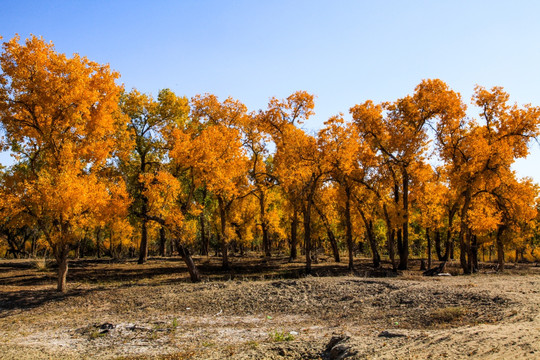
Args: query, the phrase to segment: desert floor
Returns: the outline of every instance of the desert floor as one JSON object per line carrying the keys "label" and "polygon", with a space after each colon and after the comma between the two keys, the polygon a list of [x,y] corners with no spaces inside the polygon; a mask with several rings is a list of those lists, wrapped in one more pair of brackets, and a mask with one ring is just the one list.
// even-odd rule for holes
{"label": "desert floor", "polygon": [[219,258],[200,257],[195,260],[202,270],[204,282],[191,284],[181,258],[151,258],[145,265],[137,265],[135,261],[113,261],[106,259],[75,260],[70,263],[67,294],[55,293],[55,270],[38,260],[0,260],[0,359],[147,359],[395,359],[424,358],[540,359],[540,267],[530,264],[511,264],[504,274],[495,273],[489,264],[484,264],[479,274],[468,276],[459,275],[458,263],[451,263],[447,268],[453,276],[423,277],[418,269],[419,263],[413,261],[412,270],[396,274],[384,270],[372,271],[368,259],[358,260],[356,273],[347,272],[345,263],[338,264],[324,260],[315,265],[313,275],[304,276],[301,262],[288,263],[286,257],[276,257],[269,261],[255,257],[233,258],[233,268],[225,272],[220,269]]}

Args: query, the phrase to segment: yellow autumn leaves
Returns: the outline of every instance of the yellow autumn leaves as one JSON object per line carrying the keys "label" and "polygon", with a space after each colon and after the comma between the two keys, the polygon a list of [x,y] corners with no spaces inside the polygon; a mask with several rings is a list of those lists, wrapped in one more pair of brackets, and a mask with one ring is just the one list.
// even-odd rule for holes
{"label": "yellow autumn leaves", "polygon": [[[230,98],[221,101],[213,94],[198,95],[189,100],[165,88],[154,98],[135,89],[127,91],[116,83],[119,75],[105,66],[76,55],[70,58],[56,52],[51,44],[33,36],[21,45],[19,37],[4,43],[0,61],[0,116],[5,137],[2,147],[10,149],[19,161],[1,174],[1,213],[8,223],[24,223],[38,229],[60,262],[65,260],[71,246],[86,232],[98,229],[106,231],[108,248],[137,247],[140,233],[141,262],[145,261],[148,250],[147,231],[159,228],[180,246],[197,247],[209,228],[222,253],[224,267],[228,265],[227,254],[230,245],[246,246],[261,242],[266,256],[270,256],[272,247],[282,249],[288,246],[292,258],[298,244],[303,246],[309,272],[314,237],[339,241],[349,254],[349,267],[353,268],[354,246],[361,240],[367,242],[376,267],[380,265],[381,255],[387,255],[393,268],[407,269],[411,246],[410,223],[428,233],[446,234],[445,244],[456,243],[464,272],[473,272],[476,244],[496,240],[501,252],[510,242],[508,234],[529,234],[535,217],[538,189],[531,181],[519,179],[510,167],[516,158],[527,156],[529,140],[539,134],[540,108],[507,104],[510,96],[499,87],[488,89],[477,87],[471,103],[480,110],[478,120],[467,118],[464,100],[440,79],[424,80],[408,96],[389,102],[364,101],[350,108],[351,122],[341,114],[328,120],[317,134],[309,134],[300,126],[314,114],[314,96],[301,90],[284,99],[271,98],[266,109],[251,113],[240,101]],[[441,160],[436,166],[429,164],[430,150]],[[304,238],[296,244],[297,232]],[[333,242],[330,251],[340,251]]]}

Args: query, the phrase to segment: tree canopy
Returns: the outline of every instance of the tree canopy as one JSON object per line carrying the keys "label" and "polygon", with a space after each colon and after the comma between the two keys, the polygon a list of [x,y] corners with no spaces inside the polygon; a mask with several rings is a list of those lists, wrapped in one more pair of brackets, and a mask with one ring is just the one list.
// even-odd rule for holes
{"label": "tree canopy", "polygon": [[511,167],[516,159],[527,157],[531,141],[539,135],[540,108],[530,105],[509,104],[509,96],[500,86],[489,89],[477,86],[470,105],[479,112],[476,118],[467,116],[467,103],[441,79],[422,80],[409,96],[378,104],[363,98],[349,109],[350,121],[342,114],[330,118],[316,134],[306,130],[303,125],[314,116],[315,95],[300,90],[283,99],[271,98],[266,109],[250,110],[238,100],[203,93],[189,99],[168,89],[159,90],[157,99],[133,89],[127,92],[117,81],[120,74],[76,54],[71,57],[56,52],[52,44],[34,36],[22,43],[18,37],[4,43],[0,60],[0,119],[3,133],[2,148],[11,152],[16,164],[0,170],[0,254],[18,256],[51,250],[59,264],[57,289],[64,292],[69,256],[107,253],[113,257],[139,255],[139,263],[145,262],[149,253],[164,255],[177,251],[187,262],[192,281],[201,280],[192,254],[220,255],[224,269],[230,266],[229,252],[261,251],[266,258],[284,252],[295,262],[301,248],[308,274],[320,253],[331,253],[336,263],[341,261],[340,253],[346,251],[349,269],[354,270],[354,259],[359,255],[371,257],[375,268],[388,264],[394,270],[410,268],[409,257],[428,257],[429,267],[434,252],[440,262],[458,256],[464,273],[477,272],[479,252],[496,250],[499,269],[504,267],[505,257],[539,258],[538,227],[538,186],[529,179],[520,179]]}

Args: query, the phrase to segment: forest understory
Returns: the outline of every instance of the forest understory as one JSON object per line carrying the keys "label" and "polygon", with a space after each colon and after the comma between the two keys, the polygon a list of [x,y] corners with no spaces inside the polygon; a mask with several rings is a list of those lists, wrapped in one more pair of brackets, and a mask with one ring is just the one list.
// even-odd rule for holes
{"label": "forest understory", "polygon": [[54,267],[39,260],[0,260],[0,354],[2,359],[87,358],[128,359],[372,359],[445,358],[540,359],[540,267],[534,264],[510,264],[504,273],[496,274],[492,263],[482,263],[479,273],[467,276],[461,275],[458,261],[448,263],[446,271],[457,276],[422,277],[419,260],[412,261],[411,270],[394,274],[386,263],[381,270],[373,270],[369,259],[357,259],[354,273],[348,272],[346,263],[335,263],[325,258],[314,264],[312,276],[305,276],[303,262],[288,262],[286,257],[263,258],[246,256],[232,259],[232,268],[226,272],[221,270],[219,257],[194,257],[203,277],[202,283],[192,284],[181,258],[150,258],[145,265],[138,265],[135,260],[84,259],[71,261],[67,293],[55,292],[56,273]]}

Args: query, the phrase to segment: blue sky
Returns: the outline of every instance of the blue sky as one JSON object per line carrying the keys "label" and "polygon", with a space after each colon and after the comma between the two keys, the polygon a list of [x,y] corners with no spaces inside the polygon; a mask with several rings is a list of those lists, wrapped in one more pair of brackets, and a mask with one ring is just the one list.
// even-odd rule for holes
{"label": "blue sky", "polygon": [[[178,94],[190,97],[200,93],[213,93],[222,98],[232,96],[242,101],[253,111],[264,107],[271,96],[283,98],[297,90],[305,90],[316,95],[316,115],[306,127],[316,129],[329,117],[340,112],[347,113],[349,108],[368,99],[378,102],[394,100],[411,92],[423,78],[441,78],[469,102],[475,84],[486,86],[502,86],[510,93],[512,102],[540,105],[540,20],[540,2],[530,1],[272,1],[42,1],[5,1],[0,12],[0,33],[6,41],[18,33],[23,39],[34,33],[54,43],[57,51],[71,54],[76,52],[98,62],[109,64],[122,75],[121,80],[128,89],[135,87],[142,91],[155,94],[162,88],[170,88]],[[540,183],[540,145],[534,145],[528,160],[519,161],[515,168],[521,176],[531,176]],[[6,164],[7,157],[0,154],[0,162]],[[469,114],[476,117],[477,109],[469,109]]]}

